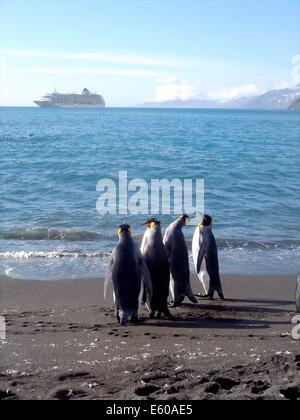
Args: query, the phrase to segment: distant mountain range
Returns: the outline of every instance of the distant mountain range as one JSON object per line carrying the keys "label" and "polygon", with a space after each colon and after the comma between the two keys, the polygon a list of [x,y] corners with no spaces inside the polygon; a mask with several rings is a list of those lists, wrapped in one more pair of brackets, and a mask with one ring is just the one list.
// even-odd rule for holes
{"label": "distant mountain range", "polygon": [[298,98],[290,105],[289,109],[300,109],[300,97]]}
{"label": "distant mountain range", "polygon": [[253,109],[288,109],[296,99],[300,97],[300,83],[295,88],[274,90],[269,91],[258,97],[249,102],[246,107]]}
{"label": "distant mountain range", "polygon": [[[142,107],[150,107],[173,108],[205,108],[250,109],[275,110],[298,109],[297,104],[300,99],[300,84],[299,84],[293,88],[270,90],[261,95],[254,97],[241,97],[233,99],[227,101],[203,99],[180,100],[180,99],[162,102],[147,102],[139,106]],[[292,105],[296,102],[295,108]]]}

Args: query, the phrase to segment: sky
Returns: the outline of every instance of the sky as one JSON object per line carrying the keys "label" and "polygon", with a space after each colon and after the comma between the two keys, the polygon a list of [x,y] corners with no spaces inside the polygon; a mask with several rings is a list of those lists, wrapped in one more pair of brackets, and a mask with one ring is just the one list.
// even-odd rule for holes
{"label": "sky", "polygon": [[56,90],[64,92],[79,92],[86,87],[103,95],[108,106],[134,106],[148,101],[183,100],[199,98],[226,100],[243,96],[252,96],[273,88],[290,87],[300,82],[300,0],[0,0],[0,105],[11,106],[32,106],[34,100],[49,92]]}

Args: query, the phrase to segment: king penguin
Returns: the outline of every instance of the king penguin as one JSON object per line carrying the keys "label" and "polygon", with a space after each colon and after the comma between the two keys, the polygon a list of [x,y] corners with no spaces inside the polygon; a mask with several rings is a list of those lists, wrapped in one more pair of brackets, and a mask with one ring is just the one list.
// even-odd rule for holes
{"label": "king penguin", "polygon": [[300,275],[298,278],[296,292],[296,309],[297,313],[300,313]]}
{"label": "king penguin", "polygon": [[204,215],[202,223],[196,227],[193,239],[192,249],[194,262],[197,274],[201,283],[203,286],[205,293],[204,295],[200,295],[200,297],[212,299],[216,291],[219,295],[220,299],[224,300],[223,291],[220,278],[219,270],[218,253],[216,241],[212,231],[212,227],[213,219],[208,215]]}
{"label": "king penguin", "polygon": [[151,278],[145,263],[139,249],[132,238],[130,225],[124,224],[118,228],[119,242],[113,251],[111,260],[106,273],[104,293],[106,298],[108,285],[112,281],[115,306],[115,312],[117,320],[124,326],[129,320],[134,323],[138,321],[139,315],[139,308],[143,289],[142,285],[145,285],[150,301],[152,298],[152,289]]}
{"label": "king penguin", "polygon": [[141,252],[151,277],[152,283],[153,295],[150,304],[151,310],[150,317],[154,318],[156,314],[159,319],[163,313],[167,319],[172,319],[172,316],[168,308],[168,301],[170,285],[170,265],[167,253],[163,241],[161,226],[161,222],[155,218],[151,218],[143,225],[147,225],[147,229],[144,235],[141,247]]}
{"label": "king penguin", "polygon": [[190,281],[190,272],[188,251],[183,232],[183,227],[188,223],[189,219],[188,215],[183,214],[174,222],[168,227],[164,237],[164,242],[169,259],[171,268],[171,290],[173,297],[173,307],[180,306],[186,297],[188,297],[192,303],[198,303],[193,293]]}

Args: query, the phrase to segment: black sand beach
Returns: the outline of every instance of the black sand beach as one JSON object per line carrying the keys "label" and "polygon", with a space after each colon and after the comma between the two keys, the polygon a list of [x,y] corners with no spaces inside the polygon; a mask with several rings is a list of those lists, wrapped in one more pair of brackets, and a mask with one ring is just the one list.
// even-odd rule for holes
{"label": "black sand beach", "polygon": [[[184,304],[182,308],[172,310],[178,321],[149,320],[146,311],[142,311],[142,322],[138,325],[119,326],[115,321],[112,300],[103,301],[103,280],[51,281],[25,281],[2,278],[0,282],[1,311],[7,322],[7,339],[0,343],[1,358],[0,373],[0,399],[32,399],[179,400],[208,399],[300,399],[300,342],[292,338],[292,319],[295,315],[295,279],[288,277],[227,277],[223,279],[227,301],[200,301],[198,305]],[[198,282],[194,280],[195,290],[199,290]]]}

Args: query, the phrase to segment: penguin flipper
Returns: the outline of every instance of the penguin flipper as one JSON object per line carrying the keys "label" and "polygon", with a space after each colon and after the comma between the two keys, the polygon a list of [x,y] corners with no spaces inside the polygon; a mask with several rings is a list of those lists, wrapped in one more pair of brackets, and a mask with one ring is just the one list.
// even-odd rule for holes
{"label": "penguin flipper", "polygon": [[173,301],[174,303],[175,299],[175,282],[172,275],[171,274],[170,283],[170,290]]}
{"label": "penguin flipper", "polygon": [[170,226],[165,233],[163,240],[163,241],[168,258],[170,261],[171,253],[171,249],[169,241],[170,231]]}
{"label": "penguin flipper", "polygon": [[145,286],[147,294],[148,299],[151,301],[152,301],[153,295],[153,289],[151,277],[145,262],[143,258],[141,256],[140,261],[140,266],[142,281]]}
{"label": "penguin flipper", "polygon": [[[146,295],[146,306],[150,313],[152,312],[151,303],[153,299],[153,288],[151,276],[148,269],[145,261],[140,249],[136,246],[137,258],[137,262],[140,270],[141,278],[141,284],[140,298],[144,295]],[[144,289],[144,291],[143,295],[141,293],[142,293],[142,289]]]}
{"label": "penguin flipper", "polygon": [[210,290],[209,294],[213,291],[217,291],[222,296],[223,292],[220,275],[219,266],[217,247],[215,241],[213,241],[212,248],[210,252],[206,257],[206,262],[207,272],[210,278]]}
{"label": "penguin flipper", "polygon": [[140,309],[142,305],[146,303],[145,300],[145,288],[144,283],[145,282],[141,281],[141,289],[139,297],[139,307]]}
{"label": "penguin flipper", "polygon": [[107,297],[108,285],[109,287],[110,282],[112,282],[112,271],[114,263],[114,251],[113,251],[111,259],[106,271],[104,286],[104,299],[108,298]]}

